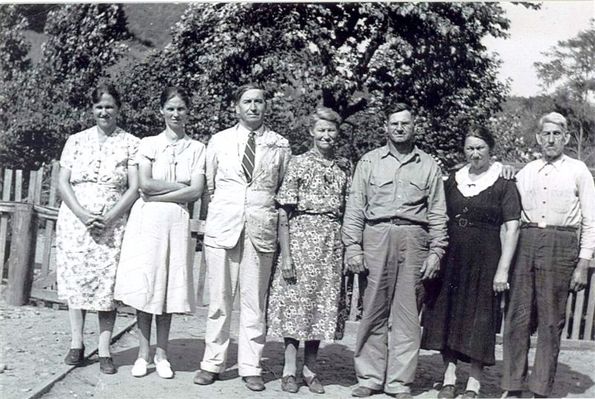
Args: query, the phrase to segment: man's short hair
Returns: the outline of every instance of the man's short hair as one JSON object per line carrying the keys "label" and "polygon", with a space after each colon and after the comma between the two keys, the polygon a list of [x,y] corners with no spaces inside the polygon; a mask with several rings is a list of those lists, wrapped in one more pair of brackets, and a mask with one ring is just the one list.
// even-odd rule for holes
{"label": "man's short hair", "polygon": [[398,102],[396,103],[390,104],[390,105],[386,107],[384,111],[386,119],[388,120],[388,119],[392,114],[405,111],[409,111],[411,114],[415,114],[414,113],[412,106],[408,103],[404,102]]}
{"label": "man's short hair", "polygon": [[264,87],[259,84],[255,83],[248,83],[238,87],[234,93],[233,99],[235,104],[238,104],[241,98],[244,93],[250,90],[259,90],[263,91],[266,100],[266,92],[264,88]]}
{"label": "man's short hair", "polygon": [[555,112],[551,112],[544,115],[540,118],[538,123],[539,131],[542,130],[545,123],[551,123],[556,125],[560,127],[565,134],[567,131],[567,120],[564,116],[559,113]]}

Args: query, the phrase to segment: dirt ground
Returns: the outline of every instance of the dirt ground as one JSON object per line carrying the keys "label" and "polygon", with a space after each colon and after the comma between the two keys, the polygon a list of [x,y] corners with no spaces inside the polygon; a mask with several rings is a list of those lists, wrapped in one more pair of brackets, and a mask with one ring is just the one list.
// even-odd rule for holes
{"label": "dirt ground", "polygon": [[[121,336],[112,346],[114,360],[119,369],[117,374],[109,376],[100,373],[96,357],[91,357],[85,366],[71,370],[61,362],[69,343],[68,311],[34,306],[12,307],[0,301],[0,334],[2,350],[0,354],[0,396],[4,399],[31,398],[39,388],[61,373],[68,373],[41,397],[45,399],[92,398],[120,399],[133,398],[200,398],[219,399],[242,398],[348,398],[356,381],[353,368],[353,351],[357,323],[349,323],[344,340],[328,343],[321,348],[319,374],[326,390],[326,395],[311,394],[304,385],[298,394],[288,394],[280,390],[283,356],[283,345],[279,340],[269,339],[265,348],[263,363],[266,391],[259,393],[248,391],[237,374],[237,367],[234,363],[237,352],[237,313],[232,322],[232,340],[229,369],[222,375],[222,380],[205,387],[194,385],[192,379],[204,352],[204,340],[206,309],[200,308],[195,315],[178,315],[173,318],[169,359],[176,374],[173,380],[161,380],[152,368],[145,378],[132,378],[130,371],[137,352],[136,330],[132,329]],[[595,398],[595,352],[587,350],[562,350],[553,397],[572,397]],[[442,368],[440,356],[435,352],[422,351],[412,394],[418,398],[435,398]],[[482,397],[500,397],[501,346],[496,346],[498,364],[487,369],[481,391]],[[87,352],[96,347],[97,323],[95,314],[90,314],[86,326]],[[119,315],[115,330],[120,332],[135,319],[126,315]],[[468,369],[462,365],[457,390],[462,393]],[[378,395],[373,398],[389,398],[384,395]]]}

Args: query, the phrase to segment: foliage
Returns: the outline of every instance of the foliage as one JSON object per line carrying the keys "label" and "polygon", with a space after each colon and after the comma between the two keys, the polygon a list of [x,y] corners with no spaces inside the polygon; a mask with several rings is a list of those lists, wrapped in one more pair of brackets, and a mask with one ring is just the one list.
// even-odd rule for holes
{"label": "foliage", "polygon": [[[571,132],[575,135],[574,145],[577,157],[581,159],[591,157],[590,161],[595,164],[595,154],[591,148],[595,139],[595,107],[588,102],[589,91],[595,90],[595,20],[591,20],[591,28],[580,32],[577,36],[568,40],[558,42],[556,46],[544,53],[548,60],[544,62],[538,62],[534,64],[545,89],[555,88],[556,105],[569,119]],[[592,150],[585,155],[584,149]]]}
{"label": "foliage", "polygon": [[15,73],[21,72],[27,69],[30,65],[30,61],[27,57],[30,46],[24,37],[23,32],[28,26],[27,20],[18,13],[16,5],[6,5],[0,5],[0,36],[3,40],[0,40],[0,78],[3,81],[8,81],[12,79]]}
{"label": "foliage", "polygon": [[125,24],[125,17],[119,5],[112,4],[60,5],[48,13],[45,28],[48,39],[44,44],[42,58],[40,62],[17,74],[7,81],[8,95],[1,100],[4,114],[0,128],[4,136],[0,148],[0,164],[11,162],[11,166],[29,168],[59,156],[61,148],[67,136],[92,124],[89,103],[89,92],[101,80],[107,78],[107,69],[118,61],[127,49],[123,41],[129,37]]}
{"label": "foliage", "polygon": [[497,62],[487,54],[480,40],[487,35],[503,37],[509,25],[502,9],[497,3],[350,3],[286,4],[264,3],[203,4],[193,3],[173,29],[173,41],[162,51],[156,51],[118,79],[131,109],[126,114],[125,121],[130,131],[140,135],[153,134],[161,123],[157,113],[158,91],[166,85],[175,84],[184,86],[194,93],[194,117],[191,121],[194,136],[204,139],[234,122],[231,94],[236,86],[249,81],[262,82],[272,97],[269,121],[273,128],[289,138],[297,152],[304,150],[306,115],[319,103],[337,110],[345,120],[343,153],[355,159],[382,141],[382,107],[397,100],[407,100],[417,108],[420,145],[451,163],[456,161],[462,135],[457,126],[469,119],[486,121],[498,108],[507,89],[496,80]]}

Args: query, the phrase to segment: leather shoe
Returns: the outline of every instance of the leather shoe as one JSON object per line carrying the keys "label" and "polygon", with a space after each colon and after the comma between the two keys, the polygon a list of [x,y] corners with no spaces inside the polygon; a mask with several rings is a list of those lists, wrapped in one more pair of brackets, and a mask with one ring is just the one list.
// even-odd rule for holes
{"label": "leather shoe", "polygon": [[70,365],[79,366],[83,364],[84,360],[84,344],[82,348],[70,348],[69,351],[64,359],[65,364]]}
{"label": "leather shoe", "polygon": [[438,399],[452,399],[456,398],[456,390],[454,385],[453,385],[447,384],[449,385],[443,385],[439,392],[437,396]]}
{"label": "leather shoe", "polygon": [[113,363],[112,357],[99,357],[100,371],[105,374],[114,374],[118,371],[117,370]]}
{"label": "leather shoe", "polygon": [[196,373],[193,380],[194,383],[200,385],[209,385],[213,383],[214,383],[214,381],[218,379],[219,375],[218,373],[215,373],[200,369],[196,372]]}
{"label": "leather shoe", "polygon": [[478,393],[474,391],[470,390],[466,390],[462,396],[460,397],[463,399],[469,399],[478,398]]}
{"label": "leather shoe", "polygon": [[299,389],[299,388],[296,381],[296,377],[293,375],[286,375],[288,376],[283,376],[281,382],[281,389],[286,392],[293,393],[297,393]]}
{"label": "leather shoe", "polygon": [[375,390],[367,387],[361,386],[357,386],[352,392],[352,397],[367,397],[372,396],[372,395],[381,393],[381,391],[379,390]]}
{"label": "leather shoe", "polygon": [[322,384],[316,375],[314,375],[310,377],[304,377],[304,380],[306,384],[309,388],[310,392],[318,394],[324,394],[325,392],[324,388]]}
{"label": "leather shoe", "polygon": [[245,376],[247,377],[243,377],[243,381],[244,381],[247,388],[253,391],[261,391],[265,390],[265,387],[264,382],[261,376]]}

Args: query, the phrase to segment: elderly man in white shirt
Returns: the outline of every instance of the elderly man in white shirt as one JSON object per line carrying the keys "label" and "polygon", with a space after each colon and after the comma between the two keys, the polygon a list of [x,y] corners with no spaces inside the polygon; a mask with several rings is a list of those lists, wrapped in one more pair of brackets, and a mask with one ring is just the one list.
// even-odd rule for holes
{"label": "elderly man in white shirt", "polygon": [[528,380],[528,387],[536,397],[551,397],[562,333],[565,322],[565,312],[569,290],[576,291],[582,290],[587,284],[588,268],[595,249],[595,189],[593,177],[584,163],[564,155],[564,148],[570,139],[566,118],[558,113],[548,113],[539,120],[540,131],[536,134],[536,138],[543,151],[543,157],[526,165],[517,175],[517,187],[522,200],[521,231],[515,262],[511,269],[510,282],[510,300],[505,317],[504,340],[504,359],[502,388],[507,391],[507,397],[521,397],[527,371],[527,357],[532,329],[536,326],[538,335],[536,352],[533,370]]}
{"label": "elderly man in white shirt", "polygon": [[261,373],[260,362],[266,334],[265,316],[266,298],[274,254],[277,243],[277,211],[274,200],[275,194],[280,186],[291,155],[288,141],[263,125],[266,108],[265,92],[260,86],[249,84],[238,88],[235,97],[236,107],[239,123],[214,135],[208,144],[206,158],[206,171],[207,187],[211,196],[206,223],[204,244],[205,257],[208,270],[209,307],[205,339],[206,348],[200,367],[194,379],[195,384],[206,385],[213,383],[224,370],[230,341],[230,325],[233,301],[238,290],[240,295],[240,321],[238,347],[238,370],[250,390],[261,391],[265,389]]}

